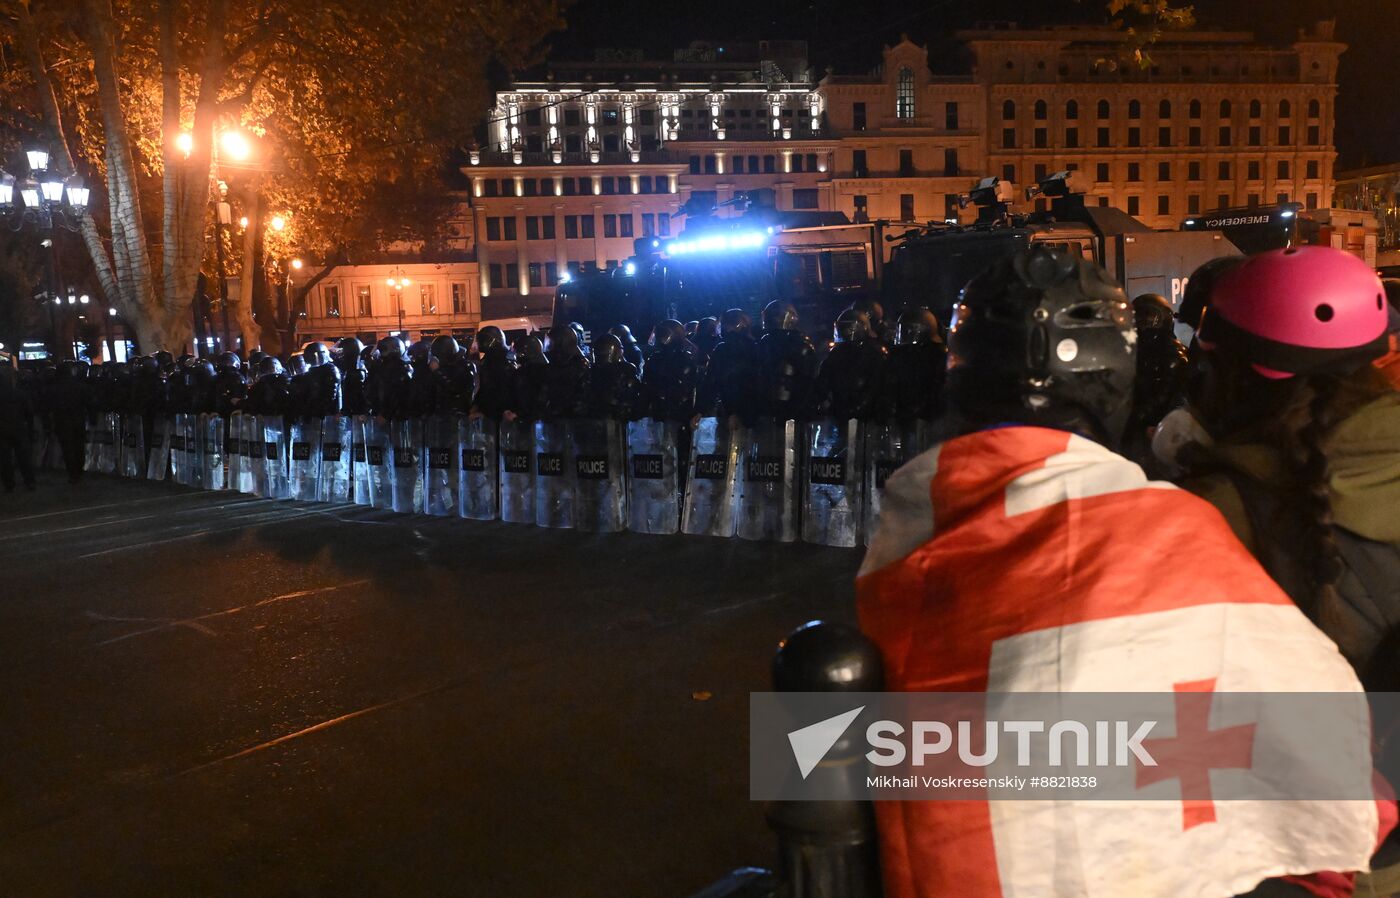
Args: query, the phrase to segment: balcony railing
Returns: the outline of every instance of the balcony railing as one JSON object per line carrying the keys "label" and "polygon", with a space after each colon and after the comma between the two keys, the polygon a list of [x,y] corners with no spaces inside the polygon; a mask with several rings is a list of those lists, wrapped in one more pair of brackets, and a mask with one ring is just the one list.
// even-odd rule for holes
{"label": "balcony railing", "polygon": [[633,160],[632,154],[626,151],[599,151],[596,163],[589,152],[560,152],[558,162],[552,152],[523,152],[519,154],[520,162],[516,163],[516,153],[493,151],[480,151],[478,163],[467,167],[488,166],[498,167],[519,165],[520,167],[561,165],[568,166],[601,164],[606,165],[641,164],[664,164],[676,162],[670,153],[664,150],[644,150],[637,153],[637,161]]}

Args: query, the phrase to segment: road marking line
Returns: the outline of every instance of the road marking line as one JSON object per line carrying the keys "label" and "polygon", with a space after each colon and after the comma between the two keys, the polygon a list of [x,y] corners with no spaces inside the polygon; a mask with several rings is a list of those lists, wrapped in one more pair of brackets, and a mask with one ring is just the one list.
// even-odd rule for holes
{"label": "road marking line", "polygon": [[73,526],[40,531],[31,531],[0,536],[1,541],[26,539],[72,532],[117,524],[124,526],[133,522],[166,516],[192,514],[208,511],[218,512],[231,508],[250,505],[250,501],[221,502],[216,505],[203,505],[191,508],[159,512],[131,517],[122,517],[118,516]]}
{"label": "road marking line", "polygon": [[96,510],[107,508],[121,507],[158,501],[187,498],[191,496],[198,496],[202,493],[190,493],[166,496],[161,496],[97,505],[58,510],[20,517],[6,517],[0,523],[6,525],[31,520],[59,515],[87,513]]}
{"label": "road marking line", "polygon": [[260,512],[252,518],[266,518],[266,520],[248,519],[241,520],[231,526],[212,528],[190,533],[173,536],[164,536],[141,542],[124,545],[76,556],[80,559],[87,559],[124,551],[142,549],[161,544],[201,537],[213,534],[235,531],[257,526],[276,524],[309,516],[310,512],[303,512],[287,515],[270,515]]}
{"label": "road marking line", "polygon": [[369,578],[365,578],[333,585],[297,591],[266,598],[250,604],[184,619],[169,620],[156,626],[136,631],[99,642],[99,646],[123,641],[131,638],[181,626],[193,628],[208,635],[219,635],[200,622],[211,619],[235,614],[275,603],[364,584],[371,582]]}

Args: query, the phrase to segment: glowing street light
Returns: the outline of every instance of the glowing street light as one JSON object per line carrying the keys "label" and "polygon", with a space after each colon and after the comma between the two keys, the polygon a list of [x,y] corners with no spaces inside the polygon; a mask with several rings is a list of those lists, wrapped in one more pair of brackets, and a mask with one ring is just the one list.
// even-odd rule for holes
{"label": "glowing street light", "polygon": [[235,130],[221,132],[219,140],[222,152],[229,159],[236,162],[246,161],[251,156],[252,148],[248,139],[241,131]]}
{"label": "glowing street light", "polygon": [[176,148],[184,157],[188,158],[192,151],[194,143],[193,136],[190,132],[180,132],[177,136],[175,142]]}
{"label": "glowing street light", "polygon": [[79,303],[85,305],[90,304],[90,296],[86,294],[79,295]]}
{"label": "glowing street light", "polygon": [[295,270],[299,271],[303,268],[304,262],[299,258],[293,258],[291,261],[291,267]]}
{"label": "glowing street light", "polygon": [[239,224],[240,228],[246,229],[248,227],[249,221],[248,216],[242,216],[239,220]]}
{"label": "glowing street light", "polygon": [[284,230],[286,226],[286,218],[281,215],[274,215],[270,221],[270,225],[273,230],[277,232],[280,232]]}

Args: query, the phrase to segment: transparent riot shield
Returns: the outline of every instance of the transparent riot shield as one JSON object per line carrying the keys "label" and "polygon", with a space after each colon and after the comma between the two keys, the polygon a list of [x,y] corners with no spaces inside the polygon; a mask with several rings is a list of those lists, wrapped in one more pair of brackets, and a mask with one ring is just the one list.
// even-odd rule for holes
{"label": "transparent riot shield", "polygon": [[382,423],[372,417],[366,417],[363,427],[368,504],[375,508],[393,509],[392,443],[389,432],[397,425],[390,422]]}
{"label": "transparent riot shield", "polygon": [[245,492],[245,476],[248,470],[248,458],[246,452],[246,439],[243,431],[245,415],[241,412],[233,412],[227,422],[226,441],[225,441],[228,472],[228,489],[239,492]]}
{"label": "transparent riot shield", "polygon": [[517,418],[513,421],[501,421],[499,432],[500,478],[500,516],[503,521],[515,523],[535,523],[536,460],[535,455],[535,422]]}
{"label": "transparent riot shield", "polygon": [[392,506],[396,513],[423,513],[424,508],[423,475],[423,422],[420,418],[391,424],[392,451],[391,456]]}
{"label": "transparent riot shield", "polygon": [[49,432],[36,414],[31,426],[31,462],[35,470],[40,470],[44,468],[47,454],[46,450],[49,442]]}
{"label": "transparent riot shield", "polygon": [[424,512],[434,516],[455,516],[458,511],[458,496],[460,477],[460,429],[456,415],[436,415],[428,418],[423,422],[425,447],[424,486]]}
{"label": "transparent riot shield", "polygon": [[169,438],[169,451],[172,482],[183,486],[190,484],[190,474],[186,442],[187,420],[190,416],[185,413],[176,413],[171,419],[171,430]]}
{"label": "transparent riot shield", "polygon": [[119,472],[122,477],[137,479],[144,477],[146,472],[146,464],[144,440],[144,426],[142,417],[138,415],[123,415],[122,420],[122,433]]}
{"label": "transparent riot shield", "polygon": [[569,426],[575,478],[574,527],[585,532],[609,533],[622,531],[626,524],[626,498],[625,465],[627,456],[626,423],[611,419],[586,418],[572,421]]}
{"label": "transparent riot shield", "polygon": [[352,417],[343,415],[336,415],[323,418],[321,429],[321,458],[317,492],[318,501],[344,504],[350,501],[351,487]]}
{"label": "transparent riot shield", "polygon": [[681,528],[685,534],[730,537],[735,536],[740,450],[744,437],[743,429],[731,429],[726,420],[708,417],[700,420],[693,433]]}
{"label": "transparent riot shield", "polygon": [[320,461],[321,419],[306,419],[298,417],[287,423],[289,452],[288,498],[297,501],[315,501],[317,496]]}
{"label": "transparent riot shield", "polygon": [[805,542],[831,546],[854,547],[861,542],[863,519],[864,456],[860,422],[853,419],[820,418],[804,425],[802,537]]}
{"label": "transparent riot shield", "polygon": [[570,442],[568,422],[563,421],[538,421],[535,425],[535,452],[536,470],[535,493],[535,522],[538,526],[556,528],[572,528],[574,524],[575,475],[572,447]]}
{"label": "transparent riot shield", "polygon": [[99,416],[99,460],[98,469],[99,473],[110,474],[117,473],[119,465],[120,435],[120,416],[112,411]]}
{"label": "transparent riot shield", "polygon": [[169,417],[161,416],[153,422],[150,451],[147,459],[145,475],[148,480],[164,481],[167,476],[170,458],[170,449],[169,442],[173,422]]}
{"label": "transparent riot shield", "polygon": [[680,524],[679,456],[678,451],[680,424],[649,418],[627,423],[627,451],[628,529],[639,533],[669,534],[676,533]]}
{"label": "transparent riot shield", "polygon": [[245,413],[239,416],[239,450],[242,461],[240,467],[239,492],[247,494],[256,494],[257,486],[262,469],[262,447],[260,423],[257,414]]}
{"label": "transparent riot shield", "polygon": [[277,499],[285,499],[288,495],[288,474],[286,429],[282,416],[258,416],[262,440],[261,477],[259,478],[257,494],[264,498]]}
{"label": "transparent riot shield", "polygon": [[368,506],[372,505],[372,492],[370,472],[366,447],[367,427],[377,425],[370,417],[361,415],[354,418],[352,423],[350,463],[351,467],[352,497],[355,505]]}
{"label": "transparent riot shield", "polygon": [[203,416],[195,414],[186,415],[184,432],[188,480],[187,485],[197,488],[203,488],[203,445],[204,441],[202,423]]}
{"label": "transparent riot shield", "polygon": [[225,446],[226,422],[222,415],[212,414],[200,415],[200,423],[202,438],[201,470],[203,487],[208,490],[224,490],[227,486],[227,479]]}
{"label": "transparent riot shield", "polygon": [[795,541],[798,534],[798,495],[796,422],[763,418],[748,430],[748,438],[743,455],[736,530],[738,537],[753,540]]}
{"label": "transparent riot shield", "polygon": [[96,472],[98,466],[98,455],[99,451],[98,434],[98,428],[95,420],[91,417],[85,422],[84,463],[84,471]]}
{"label": "transparent riot shield", "polygon": [[932,446],[933,440],[931,423],[924,421],[915,421],[901,424],[867,425],[865,429],[865,508],[862,525],[863,542],[868,545],[876,529],[884,495],[885,482],[891,474],[911,459]]}
{"label": "transparent riot shield", "polygon": [[458,516],[474,520],[494,520],[498,515],[497,484],[497,423],[483,416],[459,420],[459,462]]}

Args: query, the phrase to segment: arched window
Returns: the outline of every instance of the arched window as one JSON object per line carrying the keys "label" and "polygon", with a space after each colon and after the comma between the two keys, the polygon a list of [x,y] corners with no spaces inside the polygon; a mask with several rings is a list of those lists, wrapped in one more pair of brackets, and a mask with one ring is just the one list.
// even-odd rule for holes
{"label": "arched window", "polygon": [[1278,115],[1280,119],[1285,119],[1291,117],[1291,105],[1288,99],[1284,99],[1279,102],[1278,111]]}
{"label": "arched window", "polygon": [[1035,103],[1034,110],[1034,116],[1036,120],[1046,120],[1048,113],[1048,108],[1046,102],[1043,100],[1039,100]]}
{"label": "arched window", "polygon": [[1232,113],[1232,108],[1229,100],[1225,99],[1220,101],[1219,112],[1220,118],[1229,118]]}
{"label": "arched window", "polygon": [[1316,118],[1320,117],[1320,102],[1316,99],[1311,99],[1308,104],[1308,116],[1311,118]]}
{"label": "arched window", "polygon": [[1190,100],[1189,109],[1189,116],[1193,119],[1198,119],[1201,117],[1202,109],[1201,102],[1196,99]]}
{"label": "arched window", "polygon": [[1252,118],[1259,118],[1262,113],[1262,105],[1260,101],[1256,99],[1250,101],[1249,110],[1249,116]]}
{"label": "arched window", "polygon": [[915,114],[914,74],[909,67],[902,67],[898,74],[896,114],[898,119],[912,119]]}
{"label": "arched window", "polygon": [[1008,99],[1004,101],[1002,108],[1002,118],[1007,121],[1014,120],[1016,116],[1016,105],[1014,101]]}
{"label": "arched window", "polygon": [[1097,102],[1097,117],[1100,119],[1106,119],[1110,117],[1111,111],[1109,101],[1102,99]]}
{"label": "arched window", "polygon": [[1159,102],[1159,111],[1158,115],[1160,119],[1169,119],[1172,114],[1172,108],[1169,100],[1164,99]]}
{"label": "arched window", "polygon": [[1071,120],[1077,120],[1079,111],[1077,101],[1072,99],[1066,102],[1065,111],[1065,118]]}
{"label": "arched window", "polygon": [[1128,112],[1128,117],[1131,119],[1141,119],[1141,104],[1139,100],[1134,99],[1129,101]]}

